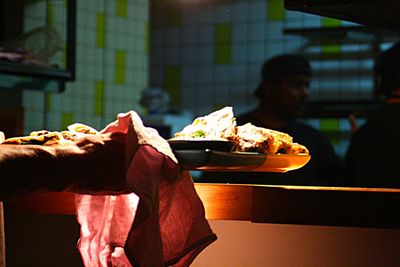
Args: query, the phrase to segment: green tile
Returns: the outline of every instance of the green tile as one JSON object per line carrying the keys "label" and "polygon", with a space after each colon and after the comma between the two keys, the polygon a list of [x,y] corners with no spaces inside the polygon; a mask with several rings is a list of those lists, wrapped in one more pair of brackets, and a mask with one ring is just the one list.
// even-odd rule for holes
{"label": "green tile", "polygon": [[116,0],[116,12],[117,16],[122,17],[126,17],[127,15],[127,0]]}
{"label": "green tile", "polygon": [[69,113],[65,112],[61,114],[61,122],[60,129],[63,130],[67,129],[67,126],[72,124],[73,122],[74,124],[74,117],[72,113]]}
{"label": "green tile", "polygon": [[149,23],[146,21],[144,25],[144,52],[147,56],[148,55],[150,51],[149,38]]}
{"label": "green tile", "polygon": [[47,0],[46,9],[46,21],[47,25],[53,25],[54,21],[54,8],[52,4],[48,1]]}
{"label": "green tile", "polygon": [[51,110],[52,104],[52,93],[50,92],[45,92],[44,94],[44,98],[45,112],[49,112]]}
{"label": "green tile", "polygon": [[321,18],[321,25],[324,27],[336,27],[341,26],[341,20],[330,18]]}
{"label": "green tile", "polygon": [[181,72],[181,68],[180,66],[172,65],[166,65],[164,71],[164,86],[165,90],[169,93],[172,106],[173,105],[179,105],[180,103],[180,88]]}
{"label": "green tile", "polygon": [[214,62],[217,64],[227,64],[231,63],[232,59],[232,25],[229,23],[222,23],[220,24],[216,24],[214,27],[214,37],[215,41],[214,46]]}
{"label": "green tile", "polygon": [[104,13],[97,13],[96,16],[96,47],[100,48],[104,48],[105,46],[105,17]]}
{"label": "green tile", "polygon": [[114,68],[114,80],[116,84],[124,84],[126,80],[126,51],[122,50],[116,50],[115,52],[114,61],[115,59]]}
{"label": "green tile", "polygon": [[339,130],[340,128],[340,123],[338,119],[332,119],[328,118],[326,119],[320,119],[320,129],[323,130]]}
{"label": "green tile", "polygon": [[332,54],[336,56],[337,54],[341,52],[341,45],[322,45],[321,47],[322,57],[329,57],[329,54]]}
{"label": "green tile", "polygon": [[230,64],[232,61],[232,47],[230,46],[216,45],[214,49],[214,58],[215,64]]}
{"label": "green tile", "polygon": [[214,31],[215,43],[218,44],[222,44],[227,45],[227,44],[231,45],[232,41],[232,27],[231,23],[219,23],[214,26]]}
{"label": "green tile", "polygon": [[267,20],[283,20],[285,15],[284,2],[283,0],[269,0],[267,3]]}
{"label": "green tile", "polygon": [[97,115],[103,115],[104,111],[104,90],[105,86],[104,85],[104,81],[95,81],[94,88],[95,92],[94,93],[94,114]]}
{"label": "green tile", "polygon": [[325,133],[333,144],[338,144],[340,140],[340,123],[339,119],[320,119],[320,130]]}

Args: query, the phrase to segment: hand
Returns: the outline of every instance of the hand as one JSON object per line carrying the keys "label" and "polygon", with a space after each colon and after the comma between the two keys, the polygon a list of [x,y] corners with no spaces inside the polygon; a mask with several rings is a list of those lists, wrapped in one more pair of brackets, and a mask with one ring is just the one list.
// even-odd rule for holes
{"label": "hand", "polygon": [[355,134],[358,129],[358,127],[356,119],[356,115],[353,113],[351,114],[349,114],[348,119],[350,125],[351,133],[354,134]]}
{"label": "hand", "polygon": [[70,144],[59,146],[17,145],[0,145],[0,200],[18,196],[26,193],[52,191],[70,191],[88,194],[120,194],[128,192],[125,181],[125,141],[126,135],[118,133],[109,134],[88,135],[79,139],[75,142]]}

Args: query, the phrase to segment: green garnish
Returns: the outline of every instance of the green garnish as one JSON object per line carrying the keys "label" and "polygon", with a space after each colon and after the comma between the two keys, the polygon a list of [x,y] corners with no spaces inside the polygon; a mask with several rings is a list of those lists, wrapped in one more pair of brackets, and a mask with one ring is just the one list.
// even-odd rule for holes
{"label": "green garnish", "polygon": [[206,137],[206,133],[202,130],[199,130],[195,132],[192,134],[193,139],[194,138],[204,138]]}

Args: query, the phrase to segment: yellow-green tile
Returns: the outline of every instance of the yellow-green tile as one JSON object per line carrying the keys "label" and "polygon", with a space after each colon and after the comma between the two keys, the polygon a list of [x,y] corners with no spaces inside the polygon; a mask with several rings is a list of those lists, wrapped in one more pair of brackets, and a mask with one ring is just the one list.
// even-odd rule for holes
{"label": "yellow-green tile", "polygon": [[339,130],[340,128],[340,123],[338,119],[332,119],[328,118],[326,119],[320,119],[320,129],[323,130]]}
{"label": "yellow-green tile", "polygon": [[329,57],[330,53],[332,55],[336,55],[341,52],[341,45],[321,45],[322,58],[323,57]]}
{"label": "yellow-green tile", "polygon": [[74,124],[74,117],[72,113],[69,113],[65,112],[61,114],[61,122],[60,129],[65,130],[67,127],[68,126],[72,124],[73,122]]}
{"label": "yellow-green tile", "polygon": [[219,23],[214,26],[214,33],[215,43],[218,44],[224,44],[224,45],[233,43],[232,42],[232,27],[231,23]]}
{"label": "yellow-green tile", "polygon": [[127,0],[116,0],[116,15],[120,17],[126,17],[127,15]]}
{"label": "yellow-green tile", "polygon": [[104,111],[104,90],[105,86],[104,85],[104,81],[95,81],[94,88],[94,114],[97,115],[103,115]]}
{"label": "yellow-green tile", "polygon": [[96,16],[96,47],[100,48],[104,48],[105,44],[105,17],[104,13],[97,13]]}
{"label": "yellow-green tile", "polygon": [[149,54],[150,47],[149,42],[149,24],[147,21],[144,25],[144,52],[145,54]]}
{"label": "yellow-green tile", "polygon": [[44,98],[45,112],[49,112],[51,110],[52,104],[52,93],[50,92],[45,92],[44,94]]}
{"label": "yellow-green tile", "polygon": [[126,51],[122,50],[117,50],[115,51],[114,62],[114,80],[116,84],[124,84],[126,80]]}
{"label": "yellow-green tile", "polygon": [[285,12],[284,5],[284,1],[282,0],[269,0],[267,3],[267,16],[266,14],[267,20],[280,20],[284,19]]}
{"label": "yellow-green tile", "polygon": [[180,88],[181,72],[181,68],[180,66],[172,65],[167,65],[169,66],[165,66],[164,73],[164,86],[165,90],[169,93],[172,106],[173,105],[179,105],[180,103]]}
{"label": "yellow-green tile", "polygon": [[230,64],[232,61],[232,47],[228,45],[227,46],[221,45],[216,45],[214,49],[214,58],[215,64]]}
{"label": "yellow-green tile", "polygon": [[321,18],[321,25],[324,27],[336,27],[341,26],[341,20],[330,18]]}
{"label": "yellow-green tile", "polygon": [[340,140],[340,123],[338,119],[331,119],[327,118],[329,119],[320,119],[320,130],[326,134],[332,143],[337,144]]}
{"label": "yellow-green tile", "polygon": [[52,3],[48,1],[46,3],[46,21],[47,25],[53,25],[54,21],[54,8]]}
{"label": "yellow-green tile", "polygon": [[227,64],[231,63],[232,59],[232,25],[229,23],[219,23],[221,24],[216,24],[214,27],[214,41],[215,39],[214,48],[214,62],[217,64]]}

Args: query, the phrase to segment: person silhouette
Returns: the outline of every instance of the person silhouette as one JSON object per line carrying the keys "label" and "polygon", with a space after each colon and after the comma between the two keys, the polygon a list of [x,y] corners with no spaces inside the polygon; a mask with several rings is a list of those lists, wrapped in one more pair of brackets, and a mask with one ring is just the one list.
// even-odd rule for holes
{"label": "person silhouette", "polygon": [[377,110],[371,114],[363,125],[357,126],[349,144],[345,159],[345,175],[347,180],[351,181],[349,185],[364,187],[400,187],[400,174],[397,167],[400,162],[400,143],[397,139],[400,134],[400,42],[393,44],[389,49],[382,51],[375,61],[374,71],[378,79],[378,92],[382,94],[383,98]]}
{"label": "person silhouette", "polygon": [[321,132],[298,120],[304,114],[306,102],[309,94],[308,90],[312,73],[310,63],[305,57],[295,54],[281,54],[266,60],[261,69],[261,81],[253,94],[259,101],[258,105],[255,109],[242,114],[237,117],[237,125],[242,125],[246,123],[251,123],[256,126],[276,130],[287,133],[293,137],[293,141],[306,146],[310,153],[311,159],[305,166],[300,169],[283,173],[225,173],[224,178],[218,179],[214,179],[212,174],[206,174],[207,181],[214,181],[240,183],[294,184],[299,185],[340,185],[340,180],[343,169],[342,161],[336,154],[332,145],[327,137]]}

